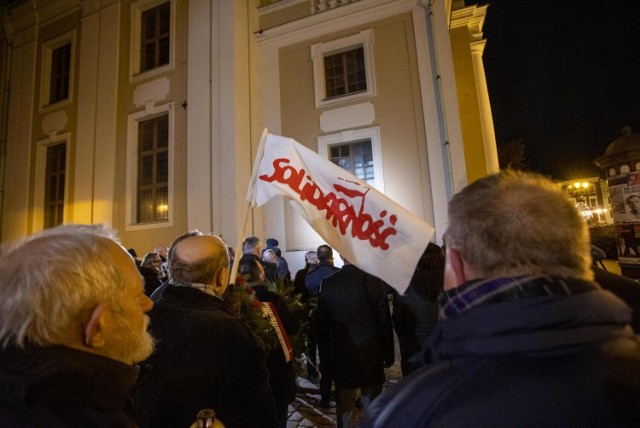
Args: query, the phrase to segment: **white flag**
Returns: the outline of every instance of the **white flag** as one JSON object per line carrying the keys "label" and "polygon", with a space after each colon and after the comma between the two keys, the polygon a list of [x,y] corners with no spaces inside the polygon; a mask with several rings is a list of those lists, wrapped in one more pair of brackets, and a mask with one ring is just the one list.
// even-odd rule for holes
{"label": "white flag", "polygon": [[418,261],[434,233],[434,228],[355,176],[292,139],[269,134],[265,130],[259,147],[246,200],[255,207],[263,205],[275,196],[283,196],[325,241],[354,265],[386,282],[402,294],[408,287]]}

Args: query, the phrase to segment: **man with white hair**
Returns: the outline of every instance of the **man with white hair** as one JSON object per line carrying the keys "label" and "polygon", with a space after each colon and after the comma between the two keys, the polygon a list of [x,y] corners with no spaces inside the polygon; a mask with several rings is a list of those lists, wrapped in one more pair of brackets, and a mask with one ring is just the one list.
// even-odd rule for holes
{"label": "man with white hair", "polygon": [[446,235],[445,290],[440,298],[440,322],[425,344],[423,359],[426,365],[378,398],[369,409],[364,427],[544,426],[574,426],[589,427],[636,426],[640,418],[640,344],[630,327],[631,311],[622,301],[593,282],[588,229],[573,205],[553,182],[539,175],[504,171],[472,183],[452,198],[449,207],[449,225]]}
{"label": "man with white hair", "polygon": [[139,368],[134,364],[148,357],[153,352],[153,340],[147,331],[148,317],[144,314],[151,310],[153,303],[143,294],[143,281],[130,255],[114,241],[113,231],[102,226],[66,225],[35,234],[12,246],[4,247],[0,259],[0,419],[2,426],[36,426],[59,427],[66,426],[135,427],[137,418],[126,396],[138,378]]}

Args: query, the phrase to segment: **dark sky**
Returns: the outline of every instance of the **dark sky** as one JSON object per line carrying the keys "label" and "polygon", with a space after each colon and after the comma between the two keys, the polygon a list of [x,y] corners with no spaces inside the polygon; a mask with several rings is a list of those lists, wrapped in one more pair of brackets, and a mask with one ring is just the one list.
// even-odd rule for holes
{"label": "dark sky", "polygon": [[492,0],[479,2],[489,5],[483,32],[487,42],[484,53],[484,62],[491,102],[497,143],[520,138],[525,146],[526,162],[529,168],[557,179],[570,179],[599,175],[599,171],[593,164],[593,160],[603,155],[609,143],[618,136],[623,126],[630,126],[633,132],[640,133],[640,23],[640,0]]}

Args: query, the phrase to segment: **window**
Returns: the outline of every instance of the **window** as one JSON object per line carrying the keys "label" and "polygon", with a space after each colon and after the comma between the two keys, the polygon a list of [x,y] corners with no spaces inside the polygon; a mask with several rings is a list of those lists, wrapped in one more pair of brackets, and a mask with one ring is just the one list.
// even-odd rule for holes
{"label": "window", "polygon": [[71,43],[66,44],[53,50],[52,52],[51,65],[50,82],[49,105],[67,99],[69,96],[70,73],[71,61]]}
{"label": "window", "polygon": [[139,122],[138,157],[137,214],[137,223],[147,223],[167,220],[169,208],[168,201],[168,115]]}
{"label": "window", "polygon": [[373,68],[372,52],[373,36],[372,30],[365,30],[355,35],[329,42],[317,43],[311,46],[311,55],[313,63],[315,100],[316,108],[337,103],[375,95],[375,86]]}
{"label": "window", "polygon": [[379,127],[345,131],[334,134],[318,137],[318,153],[372,186],[384,193],[384,185]]}
{"label": "window", "polygon": [[130,59],[130,76],[134,82],[137,75],[147,77],[164,73],[173,67],[173,63],[175,36],[175,0],[138,0],[131,4]]}
{"label": "window", "polygon": [[173,165],[173,132],[174,115],[173,102],[156,106],[149,102],[144,109],[128,116],[127,148],[126,194],[125,205],[125,231],[169,227],[173,225],[173,181],[172,177]]}
{"label": "window", "polygon": [[47,228],[55,227],[63,222],[65,194],[66,156],[66,143],[49,146],[46,149],[45,191],[44,194],[44,227]]}
{"label": "window", "polygon": [[346,95],[357,93],[362,91],[366,91],[367,87],[364,59],[364,49],[361,47],[358,48],[330,55],[324,57],[325,88],[326,94],[325,99],[329,99]]}
{"label": "window", "polygon": [[330,146],[330,160],[337,165],[350,172],[358,178],[372,185],[375,185],[374,164],[370,138],[365,140],[344,144]]}
{"label": "window", "polygon": [[73,82],[73,72],[75,41],[75,30],[56,38],[45,42],[42,45],[40,100],[40,108],[45,109],[52,105],[61,106],[65,104],[62,102],[70,102],[72,98]]}
{"label": "window", "polygon": [[170,3],[166,3],[142,12],[141,21],[141,33],[140,37],[141,43],[141,48],[140,52],[141,56],[141,72],[156,68],[169,63],[170,29]]}

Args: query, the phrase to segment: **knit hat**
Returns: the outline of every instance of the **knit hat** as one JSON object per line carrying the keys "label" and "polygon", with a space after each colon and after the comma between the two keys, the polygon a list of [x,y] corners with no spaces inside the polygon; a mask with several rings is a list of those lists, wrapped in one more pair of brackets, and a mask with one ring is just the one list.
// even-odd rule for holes
{"label": "knit hat", "polygon": [[270,238],[266,240],[266,246],[269,248],[273,247],[277,247],[279,243],[278,242],[277,240],[273,238]]}

